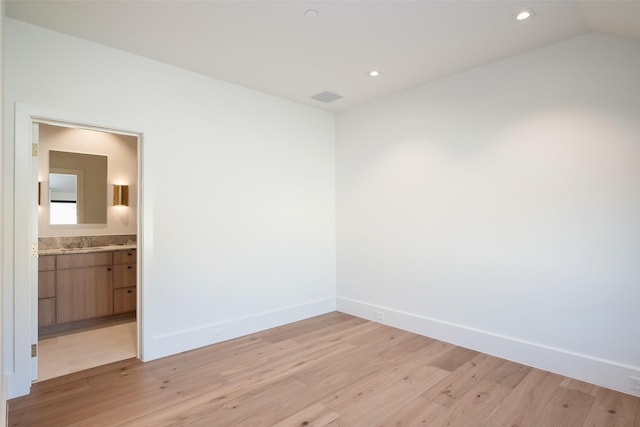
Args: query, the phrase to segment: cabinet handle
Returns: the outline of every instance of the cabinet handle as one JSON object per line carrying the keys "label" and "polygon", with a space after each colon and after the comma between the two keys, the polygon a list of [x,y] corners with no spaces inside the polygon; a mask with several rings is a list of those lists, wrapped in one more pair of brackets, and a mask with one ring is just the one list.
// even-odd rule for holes
{"label": "cabinet handle", "polygon": [[132,266],[129,266],[126,268],[131,269],[132,269]]}
{"label": "cabinet handle", "polygon": [[111,271],[112,269],[111,268],[107,268],[107,271]]}
{"label": "cabinet handle", "polygon": [[132,293],[132,290],[129,290],[126,292],[131,293]]}
{"label": "cabinet handle", "polygon": [[132,256],[132,253],[128,253],[128,256]]}

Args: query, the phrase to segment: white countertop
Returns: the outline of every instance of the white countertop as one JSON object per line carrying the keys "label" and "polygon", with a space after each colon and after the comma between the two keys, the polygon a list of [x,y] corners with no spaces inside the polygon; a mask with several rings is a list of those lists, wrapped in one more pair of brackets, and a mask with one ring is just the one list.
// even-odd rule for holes
{"label": "white countertop", "polygon": [[40,256],[53,255],[69,254],[90,253],[111,251],[122,250],[127,250],[136,249],[137,244],[127,244],[123,245],[112,245],[91,247],[69,248],[60,248],[41,250],[38,252]]}

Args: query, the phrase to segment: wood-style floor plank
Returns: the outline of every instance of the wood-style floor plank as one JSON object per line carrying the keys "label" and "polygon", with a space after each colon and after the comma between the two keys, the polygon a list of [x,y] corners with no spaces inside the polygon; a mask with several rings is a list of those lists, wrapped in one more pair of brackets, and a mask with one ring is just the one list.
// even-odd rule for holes
{"label": "wood-style floor plank", "polygon": [[498,368],[505,361],[485,354],[476,353],[475,357],[457,368],[454,372],[444,378],[437,384],[422,395],[422,397],[446,407],[451,407],[464,396],[489,373]]}
{"label": "wood-style floor plank", "polygon": [[417,397],[383,419],[380,423],[376,423],[376,427],[386,427],[427,426],[435,426],[435,421],[440,417],[447,413],[448,409],[434,402],[429,401],[421,397]]}
{"label": "wood-style floor plank", "polygon": [[451,406],[447,412],[434,421],[434,425],[466,427],[476,427],[492,413],[500,403],[509,393],[511,389],[500,384],[484,380],[481,380]]}
{"label": "wood-style floor plank", "polygon": [[640,399],[631,396],[605,389],[599,388],[596,393],[595,400],[584,424],[584,427],[614,427],[612,426],[636,427],[640,426]]}
{"label": "wood-style floor plank", "polygon": [[579,427],[583,426],[587,415],[595,400],[593,396],[577,391],[560,387],[555,392],[539,420],[540,424],[551,427]]}
{"label": "wood-style floor plank", "polygon": [[275,427],[302,426],[309,426],[322,427],[327,425],[339,417],[339,414],[330,410],[325,406],[319,403],[316,403],[290,416],[278,423],[273,425]]}
{"label": "wood-style floor plank", "polygon": [[9,401],[9,426],[84,426],[279,426],[345,426],[552,427],[640,427],[640,398],[612,391],[432,339],[339,313],[332,313],[147,363],[131,359],[33,384],[31,395]]}
{"label": "wood-style floor plank", "polygon": [[563,377],[536,369],[532,369],[514,390],[509,394],[492,414],[480,424],[480,427],[510,427],[514,426],[525,427],[537,427],[540,415],[545,412],[545,409],[553,394],[560,387]]}

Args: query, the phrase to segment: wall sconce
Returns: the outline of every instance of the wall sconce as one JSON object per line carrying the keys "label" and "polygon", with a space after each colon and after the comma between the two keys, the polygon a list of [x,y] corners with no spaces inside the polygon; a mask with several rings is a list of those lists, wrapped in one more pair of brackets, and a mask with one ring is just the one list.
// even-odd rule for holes
{"label": "wall sconce", "polygon": [[128,185],[117,185],[113,184],[113,206],[128,206]]}

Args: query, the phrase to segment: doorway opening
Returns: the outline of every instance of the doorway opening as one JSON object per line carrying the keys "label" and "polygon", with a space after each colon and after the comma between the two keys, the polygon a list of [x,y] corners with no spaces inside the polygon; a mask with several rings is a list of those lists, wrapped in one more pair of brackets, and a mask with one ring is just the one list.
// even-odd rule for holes
{"label": "doorway opening", "polygon": [[[139,135],[118,132],[112,130],[34,119],[32,130],[32,142],[38,145],[37,176],[38,183],[37,228],[38,255],[37,292],[37,330],[38,356],[32,379],[39,381],[138,356],[138,312],[139,278],[138,269],[138,235]],[[125,205],[114,199],[115,188],[126,188],[129,196]]]}

